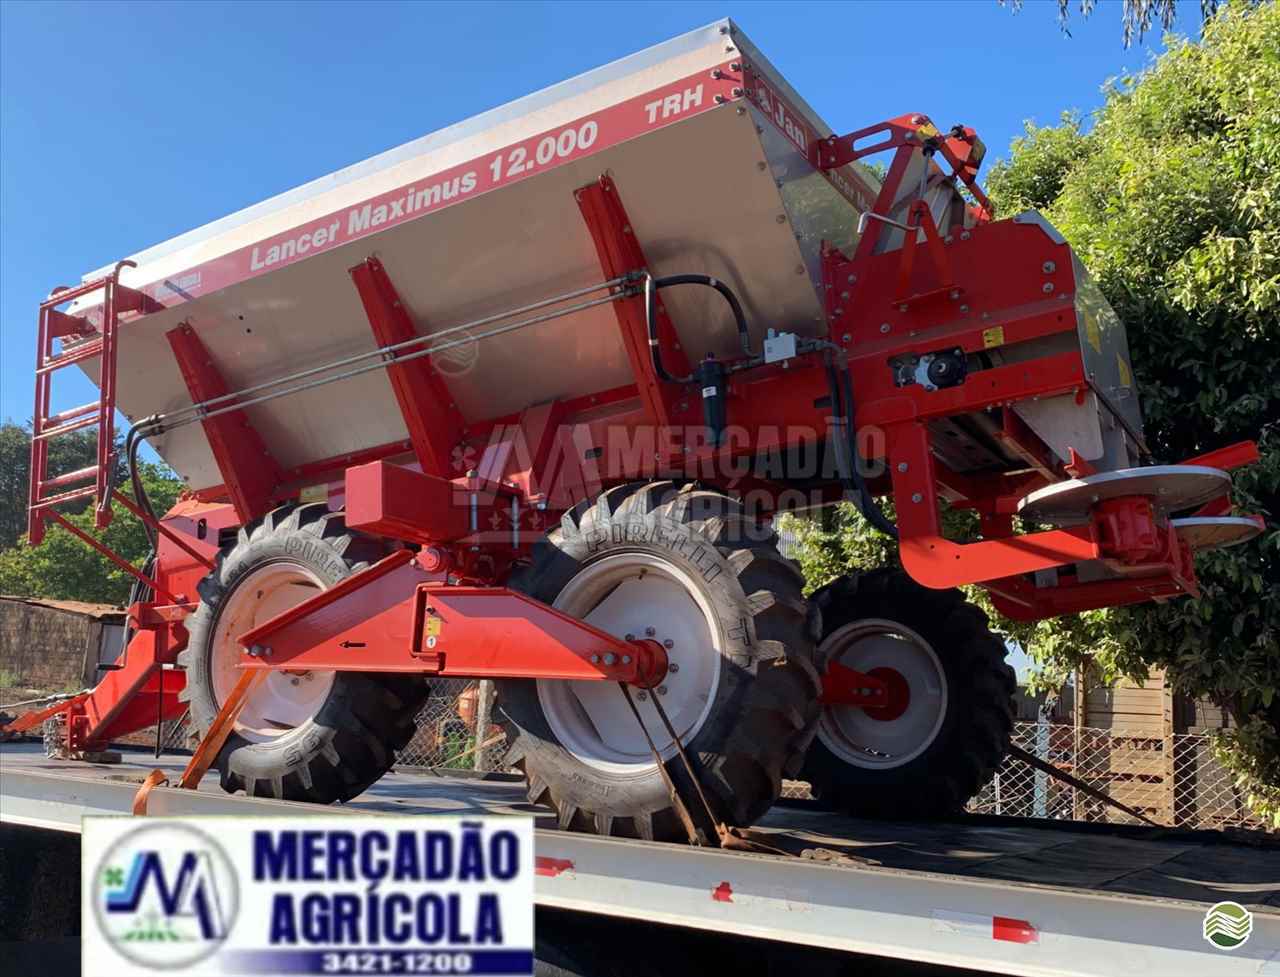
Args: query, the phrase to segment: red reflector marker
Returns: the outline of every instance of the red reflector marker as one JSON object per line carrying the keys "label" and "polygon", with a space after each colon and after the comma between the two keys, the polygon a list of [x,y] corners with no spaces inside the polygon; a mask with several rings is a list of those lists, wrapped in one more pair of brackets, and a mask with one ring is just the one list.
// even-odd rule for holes
{"label": "red reflector marker", "polygon": [[558,859],[546,856],[535,856],[535,870],[537,875],[553,877],[558,876],[564,872],[573,870],[575,864],[569,859]]}
{"label": "red reflector marker", "polygon": [[1021,943],[1038,943],[1038,931],[1027,921],[1014,918],[999,916],[992,916],[992,939]]}

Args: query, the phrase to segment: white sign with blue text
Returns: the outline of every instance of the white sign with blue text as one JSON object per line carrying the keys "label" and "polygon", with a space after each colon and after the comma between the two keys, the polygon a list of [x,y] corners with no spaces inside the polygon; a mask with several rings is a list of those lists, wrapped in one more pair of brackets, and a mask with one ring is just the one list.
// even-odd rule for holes
{"label": "white sign with blue text", "polygon": [[231,977],[267,974],[530,975],[533,967],[533,829],[526,817],[399,817],[320,816],[303,818],[168,818],[86,817],[83,824],[83,977],[132,977],[164,971]]}

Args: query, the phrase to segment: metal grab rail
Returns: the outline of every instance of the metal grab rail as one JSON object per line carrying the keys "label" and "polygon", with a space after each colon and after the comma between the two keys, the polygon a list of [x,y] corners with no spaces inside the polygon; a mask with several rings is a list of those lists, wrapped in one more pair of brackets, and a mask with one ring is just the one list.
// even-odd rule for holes
{"label": "metal grab rail", "polygon": [[[135,428],[145,437],[216,417],[272,400],[382,369],[391,361],[403,363],[516,330],[549,321],[638,294],[639,275],[625,275],[432,333],[357,354],[326,364],[282,376],[236,391],[142,420]],[[493,329],[442,342],[440,337],[451,336],[598,291],[620,287],[621,291],[511,323],[506,323]],[[365,364],[354,369],[326,376],[319,375],[360,363]],[[401,357],[397,352],[424,344],[431,344]],[[281,390],[272,389],[288,383],[306,380]],[[266,390],[272,391],[256,397],[250,395]],[[376,357],[377,362],[364,363]]]}

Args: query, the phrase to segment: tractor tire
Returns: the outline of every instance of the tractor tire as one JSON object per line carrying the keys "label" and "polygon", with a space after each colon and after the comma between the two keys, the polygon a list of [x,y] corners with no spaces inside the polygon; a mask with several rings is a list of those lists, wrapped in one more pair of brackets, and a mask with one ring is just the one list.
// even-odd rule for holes
{"label": "tractor tire", "polygon": [[[413,737],[416,717],[428,695],[429,687],[420,677],[356,672],[272,672],[253,690],[215,762],[223,790],[254,796],[325,803],[348,800],[360,794],[392,767],[395,753]],[[180,697],[189,703],[192,729],[203,738],[238,675],[233,665],[240,655],[235,636],[386,555],[380,541],[346,530],[343,515],[319,504],[283,506],[239,531],[237,542],[219,554],[213,571],[198,584],[200,605],[187,623],[189,642],[176,661],[186,670],[186,687]]]}
{"label": "tractor tire", "polygon": [[[700,832],[713,825],[649,697],[663,704],[691,760],[713,816],[732,825],[747,826],[763,815],[780,795],[782,777],[795,775],[816,726],[820,683],[814,660],[819,621],[802,594],[802,578],[796,566],[777,552],[774,534],[745,516],[738,502],[719,493],[663,481],[619,486],[565,514],[560,525],[535,547],[533,563],[514,574],[509,586],[619,636],[653,637],[668,644],[668,658],[676,667],[651,694],[631,688],[633,700]],[[508,734],[508,763],[524,771],[529,802],[554,808],[561,829],[652,840],[688,840],[688,835],[633,713],[615,682],[498,681],[497,716]]]}
{"label": "tractor tire", "polygon": [[905,680],[910,694],[903,711],[865,710],[855,706],[826,705],[802,774],[823,806],[861,817],[908,820],[942,817],[959,811],[990,779],[1008,751],[1013,721],[1014,672],[1005,662],[1005,643],[990,631],[984,611],[963,599],[961,591],[924,588],[899,569],[886,568],[838,579],[813,596],[823,616],[824,634],[820,650],[823,663],[840,662],[863,671],[889,669]]}

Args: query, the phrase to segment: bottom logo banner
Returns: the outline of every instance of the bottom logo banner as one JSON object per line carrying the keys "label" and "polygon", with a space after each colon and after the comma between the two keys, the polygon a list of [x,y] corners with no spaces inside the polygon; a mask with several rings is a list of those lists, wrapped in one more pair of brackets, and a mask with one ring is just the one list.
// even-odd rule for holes
{"label": "bottom logo banner", "polygon": [[317,816],[304,818],[172,818],[86,817],[82,828],[83,977],[119,977],[175,970],[187,975],[338,974],[530,975],[533,969],[533,834],[531,818]]}

